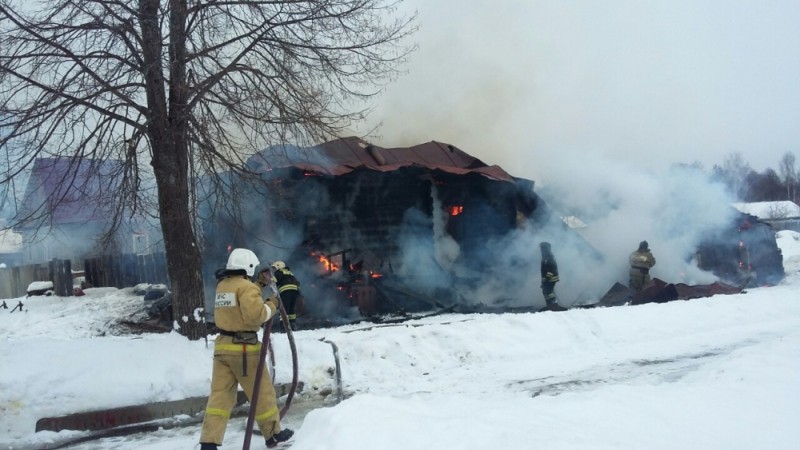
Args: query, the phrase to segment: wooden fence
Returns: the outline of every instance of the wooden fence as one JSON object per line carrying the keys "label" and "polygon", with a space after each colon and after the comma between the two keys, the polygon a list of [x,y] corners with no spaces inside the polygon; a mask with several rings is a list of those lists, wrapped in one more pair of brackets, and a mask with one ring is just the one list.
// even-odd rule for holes
{"label": "wooden fence", "polygon": [[39,265],[29,265],[25,266],[19,266],[0,269],[0,298],[13,298],[25,296],[28,285],[34,281],[40,281],[48,279],[48,267]]}
{"label": "wooden fence", "polygon": [[26,295],[28,286],[35,281],[49,281],[53,282],[53,290],[55,295],[64,296],[71,296],[73,293],[71,262],[67,260],[54,259],[45,265],[41,264],[10,267],[0,269],[0,298],[6,299],[11,298],[21,297]]}
{"label": "wooden fence", "polygon": [[[140,283],[168,284],[165,255],[161,253],[156,254],[136,255],[130,254],[98,257],[84,260],[84,275],[88,284],[93,287],[115,287],[119,288],[130,287]],[[76,274],[72,270],[71,261],[55,259],[45,264],[39,264],[4,268],[0,269],[0,300],[26,296],[28,285],[35,281],[52,281],[54,294],[61,296],[73,296],[73,278]]]}
{"label": "wooden fence", "polygon": [[167,284],[168,280],[165,255],[161,253],[137,255],[130,254],[118,255],[110,255],[84,260],[84,270],[87,282],[94,287],[114,287],[121,288],[133,286],[140,283],[161,284]]}

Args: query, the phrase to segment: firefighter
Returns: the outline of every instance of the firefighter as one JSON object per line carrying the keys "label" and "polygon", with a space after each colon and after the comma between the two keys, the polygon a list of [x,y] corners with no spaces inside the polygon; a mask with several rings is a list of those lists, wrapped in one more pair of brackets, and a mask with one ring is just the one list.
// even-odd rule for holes
{"label": "firefighter", "polygon": [[282,302],[286,310],[291,329],[296,331],[295,322],[297,317],[296,312],[297,305],[300,297],[300,284],[285,262],[281,261],[276,261],[271,264],[274,274],[274,279]]}
{"label": "firefighter", "polygon": [[[277,310],[277,300],[273,294],[263,301],[261,288],[250,280],[260,262],[252,250],[237,248],[230,253],[224,272],[220,273],[216,291],[214,310],[215,324],[221,331],[215,342],[210,396],[207,403],[200,439],[201,450],[216,450],[222,443],[231,411],[236,402],[238,385],[241,385],[248,399],[252,400],[255,379],[261,348],[257,333],[263,323],[270,319]],[[268,448],[275,448],[279,442],[287,441],[293,434],[293,430],[281,428],[276,396],[270,377],[266,375],[260,382],[255,420],[265,439]]]}
{"label": "firefighter", "polygon": [[657,263],[651,252],[647,241],[642,241],[639,245],[638,249],[631,254],[629,258],[630,266],[630,278],[629,287],[637,292],[641,291],[651,280],[649,270]]}
{"label": "firefighter", "polygon": [[542,242],[539,244],[541,252],[541,263],[540,267],[541,277],[541,288],[546,304],[545,310],[556,311],[563,311],[567,309],[558,304],[554,288],[559,279],[558,269],[556,261],[551,249],[550,243],[546,242]]}

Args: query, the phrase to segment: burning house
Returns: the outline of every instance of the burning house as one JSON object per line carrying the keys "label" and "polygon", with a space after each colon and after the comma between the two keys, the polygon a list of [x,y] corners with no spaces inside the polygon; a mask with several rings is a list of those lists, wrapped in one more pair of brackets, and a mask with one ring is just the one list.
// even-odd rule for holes
{"label": "burning house", "polygon": [[775,285],[785,277],[782,254],[776,243],[775,232],[771,225],[750,214],[738,212],[733,215],[728,225],[708,234],[698,247],[696,255],[698,267],[712,272],[725,282],[745,287]]}
{"label": "burning house", "polygon": [[[248,168],[260,175],[264,184],[241,181],[243,202],[250,211],[240,210],[240,217],[216,211],[211,220],[205,220],[206,252],[210,261],[225,261],[223,251],[239,246],[254,247],[262,259],[285,261],[300,280],[308,314],[315,317],[344,317],[355,312],[366,315],[448,309],[463,310],[534,308],[538,291],[538,239],[569,241],[591,258],[599,258],[587,243],[564,224],[533,191],[533,181],[513,177],[500,167],[488,165],[452,145],[434,141],[406,148],[382,148],[353,137],[328,142],[314,147],[273,146],[253,156],[247,162]],[[213,263],[206,271],[213,272]]]}
{"label": "burning house", "polygon": [[[614,282],[627,281],[628,257],[607,262],[582,235],[570,228],[534,191],[534,181],[514,177],[498,166],[490,166],[452,145],[434,141],[405,148],[383,148],[351,136],[310,147],[272,146],[252,156],[245,164],[259,180],[231,175],[225,180],[237,201],[208,203],[227,205],[223,208],[208,208],[203,220],[205,279],[213,284],[215,271],[233,247],[254,248],[265,266],[271,261],[283,260],[299,279],[305,302],[297,322],[300,327],[321,322],[340,323],[368,316],[444,311],[473,312],[533,311],[544,307],[539,278],[539,242],[551,241],[563,281],[556,290],[564,306],[596,303]],[[696,268],[711,273],[723,282],[736,284],[742,271],[751,270],[753,284],[775,283],[783,277],[780,252],[768,227],[753,220],[746,231],[737,218],[735,228],[710,230],[699,248],[681,253],[682,265],[689,266],[696,258]],[[742,254],[740,240],[748,251]]]}

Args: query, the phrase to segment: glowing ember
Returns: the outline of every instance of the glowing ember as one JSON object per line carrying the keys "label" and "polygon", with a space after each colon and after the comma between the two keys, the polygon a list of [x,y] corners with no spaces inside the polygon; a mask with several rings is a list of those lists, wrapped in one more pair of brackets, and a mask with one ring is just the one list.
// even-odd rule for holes
{"label": "glowing ember", "polygon": [[463,206],[451,206],[450,209],[450,215],[452,216],[456,216],[462,213],[463,213]]}

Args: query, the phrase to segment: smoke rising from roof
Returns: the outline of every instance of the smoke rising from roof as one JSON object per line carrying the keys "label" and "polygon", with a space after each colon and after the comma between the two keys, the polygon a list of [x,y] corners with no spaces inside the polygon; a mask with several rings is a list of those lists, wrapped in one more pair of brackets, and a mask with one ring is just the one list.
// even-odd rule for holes
{"label": "smoke rising from roof", "polygon": [[[671,2],[626,0],[614,2],[540,0],[502,3],[484,0],[468,2],[406,0],[405,8],[418,10],[420,28],[414,39],[420,44],[404,76],[387,88],[370,119],[385,126],[377,132],[386,144],[402,146],[435,138],[462,146],[477,157],[516,169],[512,175],[542,180],[535,168],[547,159],[559,159],[565,151],[585,153],[603,152],[608,158],[628,161],[639,167],[652,168],[678,162],[700,162],[707,167],[724,162],[725,156],[738,151],[757,170],[776,165],[784,152],[796,151],[800,133],[794,119],[800,116],[800,47],[791,44],[797,40],[796,23],[800,22],[800,4],[794,1],[746,2],[676,0]],[[519,165],[535,153],[538,164],[527,167]]]}

